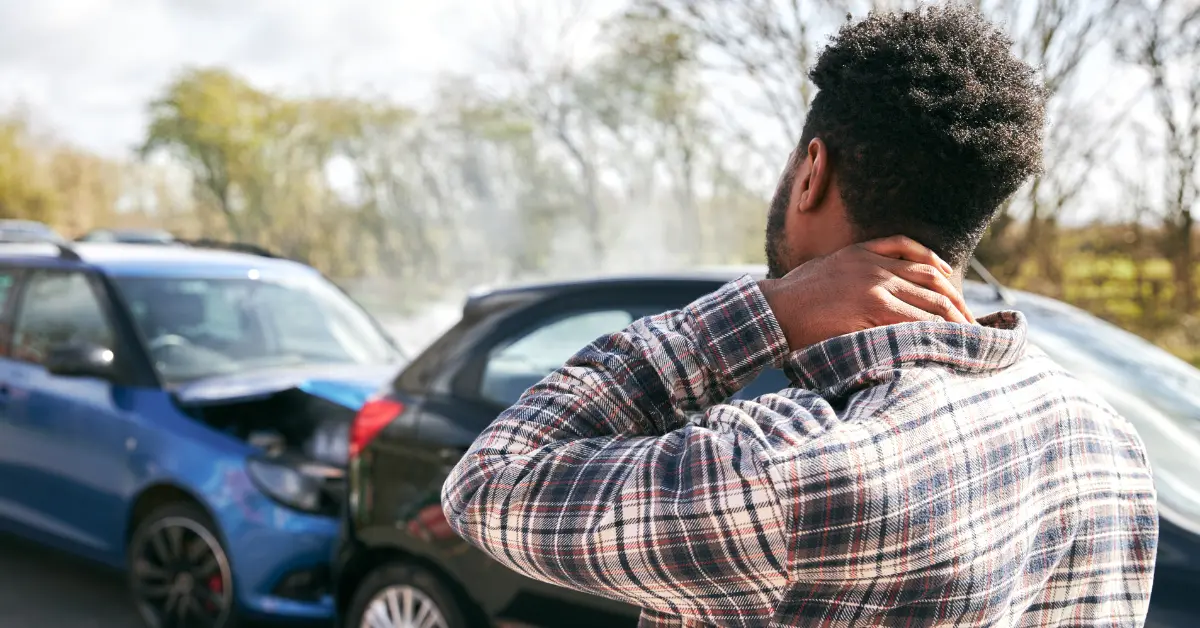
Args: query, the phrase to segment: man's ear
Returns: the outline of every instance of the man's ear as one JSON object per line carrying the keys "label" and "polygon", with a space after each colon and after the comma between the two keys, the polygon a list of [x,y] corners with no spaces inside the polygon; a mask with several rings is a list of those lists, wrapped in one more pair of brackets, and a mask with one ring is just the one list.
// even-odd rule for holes
{"label": "man's ear", "polygon": [[799,211],[806,212],[815,211],[821,204],[829,188],[830,177],[829,156],[827,147],[820,138],[814,138],[809,143],[798,167],[797,178],[793,193],[792,203]]}

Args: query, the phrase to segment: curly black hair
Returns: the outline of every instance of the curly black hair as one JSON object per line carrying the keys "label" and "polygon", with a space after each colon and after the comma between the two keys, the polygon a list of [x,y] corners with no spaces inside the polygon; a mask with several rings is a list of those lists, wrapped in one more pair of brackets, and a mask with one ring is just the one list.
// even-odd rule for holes
{"label": "curly black hair", "polygon": [[800,145],[804,149],[815,136],[825,141],[849,217],[861,240],[901,233],[921,242],[958,267],[967,261],[1002,203],[1030,177],[1040,172],[1046,93],[1035,69],[1013,55],[1011,40],[974,10],[957,4],[893,13],[871,13],[865,20],[845,24],[820,55],[808,75],[818,89],[807,116]]}

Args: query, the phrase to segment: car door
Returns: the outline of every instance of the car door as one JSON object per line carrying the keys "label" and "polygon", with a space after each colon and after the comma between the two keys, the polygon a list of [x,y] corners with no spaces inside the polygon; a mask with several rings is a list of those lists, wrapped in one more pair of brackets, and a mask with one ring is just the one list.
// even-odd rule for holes
{"label": "car door", "polygon": [[132,480],[127,462],[129,455],[128,390],[97,378],[51,375],[42,364],[51,349],[68,343],[85,342],[119,351],[105,294],[94,276],[80,271],[36,270],[29,273],[16,305],[10,353],[0,362],[0,376],[7,392],[5,423],[5,484],[10,484],[9,513],[36,532],[82,553],[108,559],[117,548],[126,504],[122,498]]}
{"label": "car door", "polygon": [[13,378],[8,358],[9,354],[15,298],[19,288],[21,269],[6,267],[0,269],[0,521],[19,524],[25,518],[21,516],[23,510],[16,497],[19,476],[14,465],[15,460],[19,453],[12,435],[11,406],[11,385]]}

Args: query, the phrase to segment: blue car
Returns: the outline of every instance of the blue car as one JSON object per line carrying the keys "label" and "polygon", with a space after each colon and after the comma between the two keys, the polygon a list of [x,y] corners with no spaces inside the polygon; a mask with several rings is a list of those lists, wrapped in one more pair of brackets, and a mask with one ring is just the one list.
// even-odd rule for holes
{"label": "blue car", "polygon": [[358,409],[395,371],[405,358],[374,319],[311,267],[273,256],[193,246],[29,243],[0,246],[0,528],[126,570],[134,599],[148,626],[230,627],[244,619],[328,620],[333,614],[328,563],[337,533],[352,419]]}
{"label": "blue car", "polygon": [[0,242],[41,242],[64,243],[65,239],[47,224],[38,221],[15,219],[0,220]]}

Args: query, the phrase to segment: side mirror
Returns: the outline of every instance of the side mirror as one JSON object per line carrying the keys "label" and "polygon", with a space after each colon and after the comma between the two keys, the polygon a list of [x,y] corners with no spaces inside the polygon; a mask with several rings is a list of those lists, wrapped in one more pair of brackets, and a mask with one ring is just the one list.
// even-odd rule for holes
{"label": "side mirror", "polygon": [[44,364],[48,372],[53,375],[68,377],[89,377],[112,381],[117,374],[114,352],[106,347],[90,344],[69,344],[51,348],[48,352]]}

